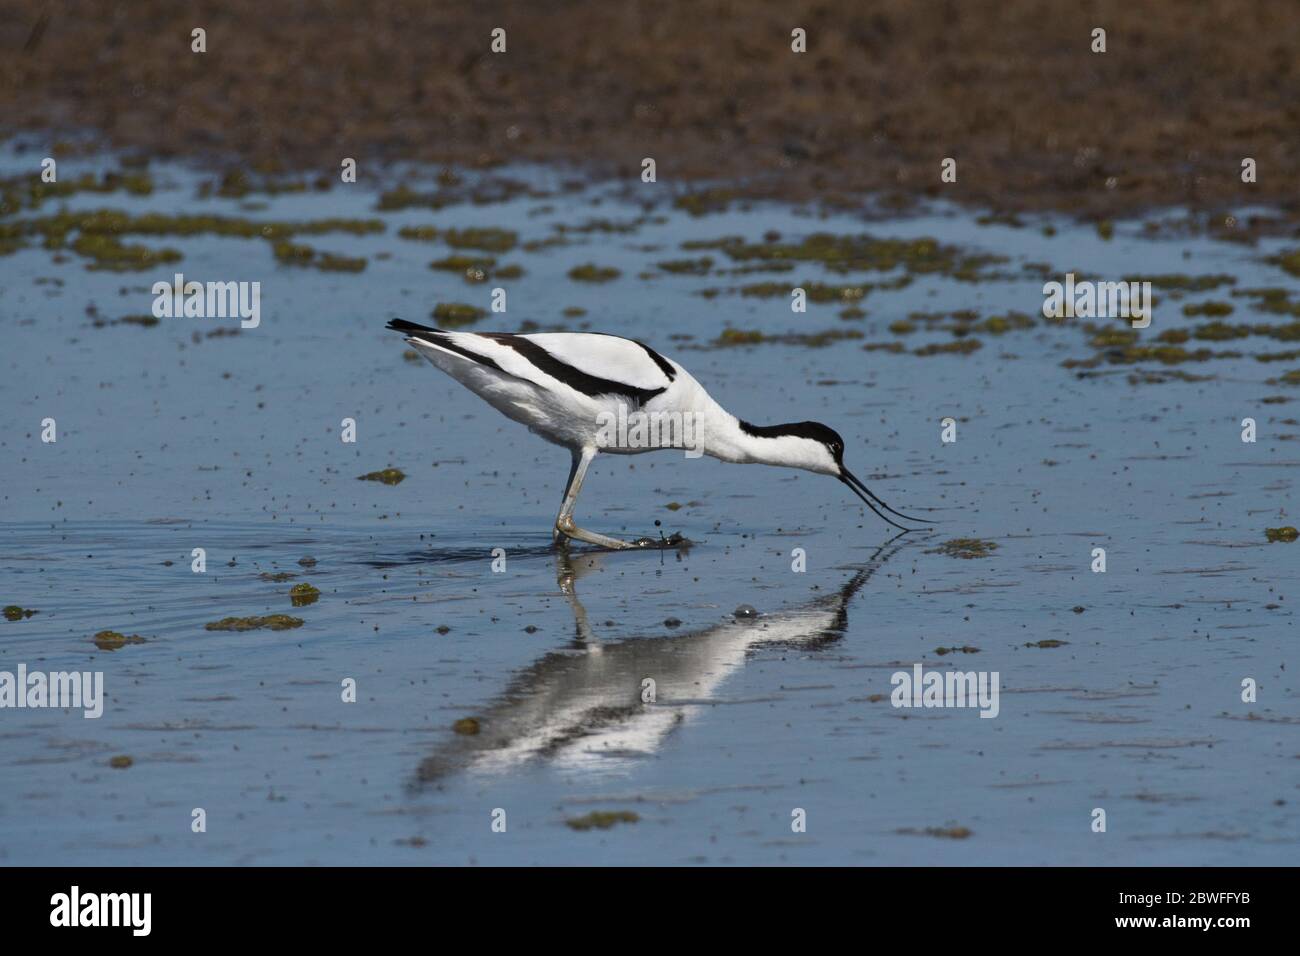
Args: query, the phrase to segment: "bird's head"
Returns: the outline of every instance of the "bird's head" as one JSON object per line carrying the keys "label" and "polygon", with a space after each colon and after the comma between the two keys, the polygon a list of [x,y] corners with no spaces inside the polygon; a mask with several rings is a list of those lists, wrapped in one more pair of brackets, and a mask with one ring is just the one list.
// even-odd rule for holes
{"label": "bird's head", "polygon": [[844,464],[845,443],[842,437],[830,427],[818,422],[791,423],[771,426],[755,426],[740,421],[740,427],[748,434],[772,440],[764,443],[771,455],[764,456],[768,463],[788,466],[835,477],[845,484],[874,512],[888,523],[905,530],[911,530],[889,518],[881,509],[906,520],[924,523],[934,522],[905,515],[894,510],[873,494]]}

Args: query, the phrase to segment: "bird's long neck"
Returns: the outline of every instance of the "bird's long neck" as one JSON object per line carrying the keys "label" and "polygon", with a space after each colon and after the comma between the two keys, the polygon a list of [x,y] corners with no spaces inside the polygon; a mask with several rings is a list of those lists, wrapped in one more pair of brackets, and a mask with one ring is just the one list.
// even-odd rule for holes
{"label": "bird's long neck", "polygon": [[780,436],[764,434],[777,426],[754,426],[744,422],[716,404],[703,419],[703,450],[705,454],[723,461],[738,463],[762,462],[776,464],[781,464],[788,440]]}

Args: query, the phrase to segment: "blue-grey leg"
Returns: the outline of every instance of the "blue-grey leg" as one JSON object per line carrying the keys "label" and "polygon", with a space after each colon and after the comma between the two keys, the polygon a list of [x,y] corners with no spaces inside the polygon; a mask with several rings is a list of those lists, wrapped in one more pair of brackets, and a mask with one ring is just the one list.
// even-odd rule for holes
{"label": "blue-grey leg", "polygon": [[598,452],[594,447],[580,450],[574,450],[571,470],[567,488],[554,528],[553,539],[558,545],[563,537],[611,549],[627,549],[638,548],[635,544],[585,530],[576,526],[573,517],[577,497],[580,491],[588,468]]}

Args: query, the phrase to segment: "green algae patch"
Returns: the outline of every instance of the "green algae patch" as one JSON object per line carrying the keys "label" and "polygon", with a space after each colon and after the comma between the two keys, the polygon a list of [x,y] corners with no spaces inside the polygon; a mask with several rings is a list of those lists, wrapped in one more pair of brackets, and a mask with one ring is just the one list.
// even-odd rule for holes
{"label": "green algae patch", "polygon": [[407,349],[402,352],[402,358],[406,361],[414,363],[419,363],[422,358],[421,354],[417,351],[412,349]]}
{"label": "green algae patch", "polygon": [[896,335],[907,335],[913,333],[917,330],[917,326],[913,323],[907,320],[896,320],[888,325],[888,331]]}
{"label": "green algae patch", "polygon": [[1296,541],[1300,534],[1295,527],[1288,526],[1277,528],[1271,528],[1265,529],[1266,539],[1271,543],[1276,543],[1283,542],[1288,543]]}
{"label": "green algae patch", "polygon": [[953,653],[961,653],[968,654],[979,653],[980,649],[976,647],[967,645],[962,646],[946,647],[939,647],[935,649],[934,653],[941,656]]}
{"label": "green algae patch", "polygon": [[1129,329],[1103,329],[1093,336],[1089,344],[1096,348],[1106,348],[1128,346],[1138,342],[1139,332]]}
{"label": "green algae patch", "polygon": [[323,271],[342,272],[361,272],[367,267],[367,260],[363,257],[352,257],[329,253],[323,253],[318,260],[314,263],[317,268]]}
{"label": "green algae patch", "polygon": [[514,248],[518,241],[518,233],[506,229],[489,227],[485,228],[450,229],[443,234],[444,241],[453,247],[470,248],[493,252],[507,252]]}
{"label": "green algae patch", "polygon": [[358,480],[379,482],[389,485],[396,485],[401,483],[406,477],[404,473],[400,469],[390,467],[382,470],[373,472],[358,476]]}
{"label": "green algae patch", "polygon": [[1193,330],[1193,337],[1199,340],[1214,341],[1224,341],[1249,337],[1255,330],[1251,325],[1237,325],[1221,322],[1210,322],[1199,326]]}
{"label": "green algae patch", "polygon": [[1285,385],[1300,386],[1300,369],[1293,369],[1276,378],[1268,380],[1268,384],[1278,384]]}
{"label": "green algae patch", "polygon": [[926,550],[926,554],[942,554],[956,558],[969,559],[989,557],[999,546],[996,542],[974,538],[956,538],[944,542],[934,549]]}
{"label": "green algae patch", "polygon": [[931,343],[914,350],[913,354],[920,357],[927,357],[946,354],[969,354],[982,348],[982,341],[972,338],[963,338],[952,342],[944,343]]}
{"label": "green algae patch", "polygon": [[136,645],[146,643],[146,639],[137,634],[128,636],[112,630],[103,630],[95,634],[92,639],[93,643],[102,651],[115,651],[129,645]]}
{"label": "green algae patch", "polygon": [[764,344],[792,345],[813,348],[825,347],[835,342],[846,340],[859,340],[864,337],[862,332],[856,329],[833,329],[812,333],[790,333],[769,335],[757,330],[749,330],[726,328],[709,346],[715,348]]}
{"label": "green algae patch", "polygon": [[122,243],[119,239],[106,235],[82,233],[70,245],[71,251],[92,261],[86,266],[89,271],[112,271],[119,272],[148,270],[162,264],[180,261],[183,257],[178,250],[167,248],[153,249],[142,245]]}
{"label": "green algae patch", "polygon": [[657,267],[663,271],[675,274],[700,275],[707,275],[715,261],[710,257],[703,257],[695,259],[683,259],[658,262]]}
{"label": "green algae patch", "polygon": [[568,276],[573,281],[597,283],[604,283],[618,278],[621,274],[619,270],[611,267],[604,267],[589,263],[569,269]]}
{"label": "green algae patch", "polygon": [[395,211],[416,208],[440,209],[455,202],[451,195],[441,191],[429,192],[419,192],[403,184],[380,194],[377,208],[382,211]]}
{"label": "green algae patch", "polygon": [[903,835],[919,835],[950,839],[966,839],[973,835],[973,831],[963,826],[953,827],[927,827],[922,829],[912,828],[900,828],[894,832]]}
{"label": "green algae patch", "polygon": [[64,198],[83,193],[104,194],[123,192],[133,196],[147,196],[153,192],[154,186],[152,179],[146,172],[123,171],[108,171],[98,177],[90,173],[53,182],[44,182],[38,172],[0,179],[0,216],[14,215],[24,209],[36,210],[48,199]]}
{"label": "green algae patch", "polygon": [[276,583],[282,583],[294,579],[297,575],[290,572],[262,572],[259,576],[260,580]]}
{"label": "green algae patch", "polygon": [[1234,312],[1234,307],[1231,303],[1216,301],[1210,301],[1198,304],[1190,303],[1183,306],[1182,311],[1185,316],[1192,317],[1219,317],[1229,315]]}
{"label": "green algae patch", "polygon": [[330,253],[319,253],[312,246],[287,240],[280,240],[273,243],[273,254],[278,261],[287,265],[298,266],[311,266],[323,271],[348,272],[360,272],[366,268],[367,260],[363,257],[351,257]]}
{"label": "green algae patch", "polygon": [[23,608],[17,605],[9,605],[4,607],[2,612],[5,619],[12,622],[23,620],[31,617],[39,612],[35,610]]}
{"label": "green algae patch", "polygon": [[212,235],[236,238],[263,239],[274,242],[298,235],[316,235],[340,232],[357,236],[385,231],[384,221],[331,218],[301,222],[252,220],[247,218],[199,214],[172,215],[160,213],[147,213],[136,216],[117,210],[100,209],[88,211],[62,211],[53,215],[24,220],[19,223],[24,233],[43,236],[45,248],[60,248],[70,232],[119,239],[123,235],[178,236]]}
{"label": "green algae patch", "polygon": [[1233,290],[1232,295],[1249,298],[1253,308],[1260,311],[1300,317],[1300,301],[1292,301],[1291,296],[1291,290],[1279,287],[1267,287]]}
{"label": "green algae patch", "polygon": [[319,600],[321,592],[311,584],[303,582],[295,585],[288,591],[293,607],[300,607],[312,604]]}
{"label": "green algae patch", "polygon": [[1036,323],[1028,314],[1013,311],[999,316],[990,316],[982,322],[977,323],[971,327],[971,331],[997,335],[1002,335],[1014,330],[1022,330],[1035,327]]}
{"label": "green algae patch", "polygon": [[719,347],[742,345],[762,345],[764,334],[757,329],[723,329],[721,334],[714,341],[714,345]]}
{"label": "green algae patch", "polygon": [[486,316],[486,311],[475,306],[463,303],[438,303],[432,311],[431,316],[441,326],[447,328],[455,328],[474,324]]}
{"label": "green algae patch", "polygon": [[512,263],[507,265],[496,268],[492,271],[492,277],[498,279],[508,280],[520,278],[526,273],[521,265]]}
{"label": "green algae patch", "polygon": [[626,823],[631,824],[639,822],[640,818],[638,814],[630,811],[593,811],[583,816],[569,819],[565,821],[566,825],[573,830],[583,832],[595,829],[607,830],[620,823]]}
{"label": "green algae patch", "polygon": [[574,318],[583,316],[587,314],[587,310],[583,308],[574,306],[563,308],[562,315],[566,317]]}
{"label": "green algae patch", "polygon": [[1069,642],[1053,639],[1044,639],[1039,641],[1026,643],[1024,646],[1028,648],[1042,648],[1046,649],[1055,648],[1067,645]]}
{"label": "green algae patch", "polygon": [[214,631],[229,631],[240,632],[261,629],[268,629],[276,631],[291,629],[302,626],[304,622],[302,619],[282,614],[273,614],[264,616],[228,617],[205,624],[205,630]]}
{"label": "green algae patch", "polygon": [[1267,258],[1266,261],[1277,266],[1292,275],[1300,277],[1300,249],[1296,249],[1276,256]]}
{"label": "green algae patch", "polygon": [[1224,285],[1233,285],[1237,281],[1234,276],[1222,274],[1197,276],[1192,276],[1185,274],[1165,274],[1149,276],[1125,276],[1122,281],[1131,283],[1136,282],[1149,281],[1153,288],[1169,291],[1196,292],[1210,291]]}
{"label": "green algae patch", "polygon": [[769,282],[752,284],[740,287],[741,296],[767,298],[789,296],[796,287],[803,290],[808,300],[815,303],[850,303],[859,301],[864,298],[873,286],[869,284],[849,285],[836,285],[817,282],[806,281],[797,287],[787,283]]}
{"label": "green algae patch", "polygon": [[469,283],[480,283],[486,281],[489,276],[489,270],[495,266],[496,262],[495,258],[490,257],[472,256],[461,254],[453,254],[429,263],[429,269],[459,273]]}
{"label": "green algae patch", "polygon": [[750,243],[739,237],[727,237],[707,243],[695,243],[690,248],[715,248],[736,262],[815,262],[834,272],[889,271],[900,269],[909,274],[945,274],[962,281],[978,281],[987,277],[982,270],[987,266],[1010,261],[1003,255],[965,255],[957,247],[943,245],[933,238],[901,239],[881,239],[866,235],[841,235],[826,233],[813,233],[796,242],[768,241]]}
{"label": "green algae patch", "polygon": [[478,719],[471,717],[458,719],[452,726],[453,731],[458,734],[470,736],[479,734],[481,728]]}
{"label": "green algae patch", "polygon": [[673,207],[685,211],[691,216],[698,217],[717,212],[724,211],[741,195],[737,190],[722,187],[713,187],[695,191],[676,197],[673,202]]}
{"label": "green algae patch", "polygon": [[128,755],[114,755],[108,762],[110,767],[116,769],[127,769],[134,765],[134,759]]}
{"label": "green algae patch", "polygon": [[404,226],[397,231],[400,238],[416,241],[434,241],[438,239],[440,235],[440,231],[435,227],[429,226]]}
{"label": "green algae patch", "polygon": [[286,240],[274,242],[272,249],[274,257],[280,262],[291,265],[309,265],[314,258],[317,251],[310,245],[296,243]]}

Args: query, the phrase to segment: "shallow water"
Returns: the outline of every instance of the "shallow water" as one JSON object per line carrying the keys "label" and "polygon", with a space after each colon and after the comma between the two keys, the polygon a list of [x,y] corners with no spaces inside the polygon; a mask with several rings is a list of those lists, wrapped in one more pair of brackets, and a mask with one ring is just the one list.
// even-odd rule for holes
{"label": "shallow water", "polygon": [[[572,244],[501,255],[526,269],[523,278],[472,285],[426,266],[455,249],[397,237],[402,225],[511,227],[527,242],[594,219],[634,221],[648,213],[616,190],[566,187],[557,173],[519,170],[538,194],[434,210],[375,211],[377,189],[362,184],[240,202],[195,197],[200,173],[156,165],[152,196],[76,195],[41,208],[214,212],[257,219],[382,218],[382,234],[307,236],[314,248],[369,259],[358,275],[279,265],[260,239],[127,237],[182,250],[184,261],[138,273],[100,273],[36,247],[1,257],[0,602],[38,610],[30,619],[0,622],[0,670],[103,670],[108,703],[98,721],[71,710],[0,710],[0,861],[11,864],[490,863],[1262,864],[1294,861],[1299,840],[1296,689],[1288,668],[1300,543],[1267,543],[1263,529],[1295,523],[1296,388],[1266,382],[1300,362],[1257,363],[1249,353],[1288,346],[1256,337],[1220,344],[1247,356],[1177,366],[1212,380],[1131,384],[1129,373],[1159,364],[1104,366],[1082,379],[1059,363],[1094,354],[1078,326],[1043,323],[1041,263],[1091,276],[1230,273],[1239,288],[1298,285],[1265,259],[1287,245],[1145,239],[1138,223],[1120,223],[1109,242],[1082,226],[980,226],[972,214],[940,206],[905,218],[755,205],[695,218],[660,203],[632,233],[569,233]],[[439,300],[486,305],[496,285],[508,288],[508,311],[475,327],[568,326],[635,336],[683,362],[732,411],[753,422],[820,419],[846,436],[846,461],[892,506],[941,520],[936,533],[898,538],[836,483],[813,475],[659,455],[597,460],[578,508],[584,527],[632,536],[680,531],[696,543],[689,551],[556,555],[549,538],[568,455],[532,436],[427,364],[407,361],[388,317],[425,321]],[[861,320],[840,320],[838,305],[697,292],[765,281],[881,282],[882,273],[837,274],[804,262],[792,272],[722,277],[660,274],[656,262],[710,255],[715,269],[739,266],[717,251],[682,251],[681,242],[735,235],[756,243],[771,229],[790,241],[815,232],[922,238],[1010,258],[977,283],[938,273],[865,296]],[[262,325],[230,337],[202,337],[234,319],[165,319],[155,328],[93,323],[150,311],[153,281],[186,278],[261,281]],[[861,349],[865,342],[952,342],[947,331],[888,332],[911,311],[1030,314],[1037,326],[983,339],[974,354],[924,357]],[[890,676],[914,665],[1000,674],[1000,711],[892,708]],[[705,349],[727,326],[773,334],[858,329],[864,336],[819,348],[782,344]],[[1213,298],[1237,306],[1229,321],[1282,321],[1221,290],[1160,298],[1151,330],[1196,326],[1180,305]],[[219,618],[277,613],[302,617],[295,630],[205,631]],[[995,541],[991,556],[964,561],[934,550],[958,536]],[[592,811],[627,810],[640,819],[586,832],[565,824]],[[594,286],[566,276],[587,261],[622,270],[619,280]],[[107,628],[147,641],[103,652],[90,639]],[[293,609],[287,589],[304,580],[322,590],[319,602]],[[395,487],[355,478],[391,464],[409,476]],[[33,155],[7,152],[0,175],[31,169]],[[342,418],[357,420],[357,443],[339,441]],[[1258,420],[1258,442],[1241,442],[1242,418]],[[958,420],[956,443],[939,440],[944,416]],[[1242,703],[1242,679],[1258,681],[1258,702]],[[57,442],[39,440],[44,418],[57,420]],[[206,810],[207,832],[190,832],[193,808]],[[66,161],[59,175],[113,164]],[[1107,573],[1091,573],[1095,547],[1106,549]],[[1092,833],[1093,808],[1106,810],[1107,832]],[[191,549],[202,547],[208,570],[191,572]],[[657,701],[641,703],[644,678],[656,680]],[[357,681],[356,703],[340,700],[346,677]],[[732,618],[743,603],[762,612],[755,621]],[[806,811],[806,833],[791,832],[794,809]],[[452,730],[472,716],[478,735]]]}

